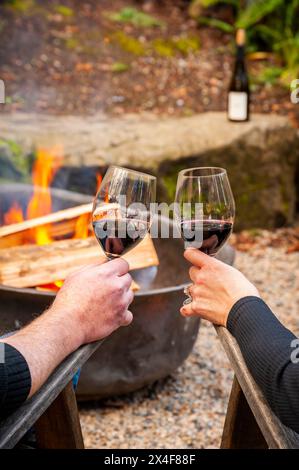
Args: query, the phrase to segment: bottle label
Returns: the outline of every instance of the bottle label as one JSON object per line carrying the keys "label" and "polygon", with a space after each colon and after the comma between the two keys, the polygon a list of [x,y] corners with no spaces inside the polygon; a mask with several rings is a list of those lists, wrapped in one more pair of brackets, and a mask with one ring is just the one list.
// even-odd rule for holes
{"label": "bottle label", "polygon": [[246,92],[229,92],[228,99],[228,115],[229,119],[235,120],[238,121],[243,121],[247,119],[248,96]]}

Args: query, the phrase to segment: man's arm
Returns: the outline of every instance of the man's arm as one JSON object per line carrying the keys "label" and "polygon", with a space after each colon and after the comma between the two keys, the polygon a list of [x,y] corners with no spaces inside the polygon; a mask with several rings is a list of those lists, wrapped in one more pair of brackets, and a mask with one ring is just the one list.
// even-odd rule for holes
{"label": "man's arm", "polygon": [[29,394],[31,386],[31,378],[29,368],[25,359],[16,349],[9,345],[4,343],[0,343],[0,415],[1,417],[11,412],[18,404],[23,402]]}
{"label": "man's arm", "polygon": [[[0,369],[0,408],[2,399],[3,407],[18,407],[27,396],[32,396],[41,386],[61,361],[81,345],[106,337],[119,327],[128,325],[132,320],[132,313],[127,309],[133,298],[133,294],[130,288],[132,280],[128,272],[129,267],[126,261],[119,259],[103,264],[96,264],[85,267],[79,271],[70,275],[57,295],[51,308],[29,325],[15,334],[0,341],[5,344],[5,362]],[[26,374],[30,374],[30,390],[19,395],[13,404],[9,397],[18,395],[20,375],[16,371],[10,354],[7,355],[7,351],[15,351],[15,359]],[[9,383],[14,388],[8,393]]]}

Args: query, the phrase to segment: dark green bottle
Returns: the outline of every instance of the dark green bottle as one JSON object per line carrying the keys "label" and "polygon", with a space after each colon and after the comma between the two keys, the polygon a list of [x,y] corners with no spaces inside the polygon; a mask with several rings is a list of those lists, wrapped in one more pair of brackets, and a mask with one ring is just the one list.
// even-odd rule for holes
{"label": "dark green bottle", "polygon": [[236,36],[236,57],[234,69],[228,92],[228,108],[227,112],[229,121],[240,122],[249,121],[250,93],[248,75],[246,70],[245,51],[246,34],[244,29],[238,29]]}

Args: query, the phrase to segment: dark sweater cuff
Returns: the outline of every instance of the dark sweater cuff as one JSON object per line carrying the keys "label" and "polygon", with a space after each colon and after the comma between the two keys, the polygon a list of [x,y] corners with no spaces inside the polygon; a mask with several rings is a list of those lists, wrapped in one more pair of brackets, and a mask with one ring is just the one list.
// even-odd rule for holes
{"label": "dark sweater cuff", "polygon": [[21,353],[11,345],[4,343],[4,362],[0,366],[2,370],[0,374],[0,413],[2,417],[10,413],[20,406],[28,397],[31,387],[31,374],[27,362]]}
{"label": "dark sweater cuff", "polygon": [[261,298],[254,296],[246,296],[237,301],[230,310],[227,321],[227,328],[234,337],[238,328],[241,315],[242,317],[242,322],[246,321],[244,317],[251,314],[256,311],[256,307],[259,307],[258,311],[260,311],[260,307],[262,306],[269,310],[269,308],[265,302]]}

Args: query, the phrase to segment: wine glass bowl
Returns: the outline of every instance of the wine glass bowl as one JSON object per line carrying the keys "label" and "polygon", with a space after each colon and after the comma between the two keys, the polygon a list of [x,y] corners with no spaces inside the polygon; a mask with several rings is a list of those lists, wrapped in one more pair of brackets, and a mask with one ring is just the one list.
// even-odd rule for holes
{"label": "wine glass bowl", "polygon": [[109,167],[102,181],[94,201],[92,215],[92,220],[94,232],[97,239],[108,259],[114,259],[124,254],[134,247],[143,239],[150,229],[152,218],[152,209],[151,204],[155,202],[156,188],[156,178],[148,174],[112,165]]}
{"label": "wine glass bowl", "polygon": [[235,205],[226,170],[222,168],[212,167],[200,167],[183,170],[179,173],[178,177],[175,201],[175,217],[180,229],[182,237],[185,241],[185,247],[191,246],[198,249],[211,256],[215,256],[228,239],[232,231],[235,213]]}

